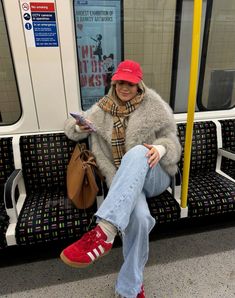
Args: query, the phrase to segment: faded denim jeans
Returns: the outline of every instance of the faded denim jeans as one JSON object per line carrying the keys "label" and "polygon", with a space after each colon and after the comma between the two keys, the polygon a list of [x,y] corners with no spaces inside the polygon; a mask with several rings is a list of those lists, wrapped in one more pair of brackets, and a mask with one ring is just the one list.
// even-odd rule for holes
{"label": "faded denim jeans", "polygon": [[144,267],[148,259],[149,247],[149,233],[155,224],[155,220],[151,215],[146,201],[146,197],[152,197],[160,194],[167,189],[170,184],[170,177],[161,167],[158,163],[152,170],[148,164],[148,158],[145,156],[148,151],[148,149],[142,145],[137,145],[131,149],[123,156],[121,164],[113,180],[107,196],[96,213],[97,219],[97,223],[100,219],[104,219],[114,225],[122,233],[124,262],[119,273],[116,285],[116,292],[122,296],[129,298],[135,298],[140,291],[143,280],[143,275]]}

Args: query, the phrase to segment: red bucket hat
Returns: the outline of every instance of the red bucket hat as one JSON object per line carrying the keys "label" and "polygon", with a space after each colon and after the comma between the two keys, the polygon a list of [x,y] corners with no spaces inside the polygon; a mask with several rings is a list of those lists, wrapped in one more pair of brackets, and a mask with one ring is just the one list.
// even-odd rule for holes
{"label": "red bucket hat", "polygon": [[121,81],[126,81],[137,84],[138,83],[143,79],[143,75],[142,70],[139,63],[136,62],[131,60],[125,60],[119,64],[112,78],[112,81],[123,80]]}

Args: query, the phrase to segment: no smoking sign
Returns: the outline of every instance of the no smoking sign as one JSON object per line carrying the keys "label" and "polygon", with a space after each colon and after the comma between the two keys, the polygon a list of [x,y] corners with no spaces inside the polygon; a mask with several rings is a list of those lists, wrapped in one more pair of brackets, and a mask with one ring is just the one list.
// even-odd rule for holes
{"label": "no smoking sign", "polygon": [[22,8],[24,11],[28,11],[29,9],[29,4],[27,3],[23,3],[22,6]]}

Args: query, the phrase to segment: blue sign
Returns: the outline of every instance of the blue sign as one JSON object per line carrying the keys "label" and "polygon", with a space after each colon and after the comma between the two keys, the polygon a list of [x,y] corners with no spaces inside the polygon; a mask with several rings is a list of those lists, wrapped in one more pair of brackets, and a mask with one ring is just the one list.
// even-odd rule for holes
{"label": "blue sign", "polygon": [[32,20],[35,21],[45,21],[54,22],[56,21],[55,17],[55,13],[53,12],[47,13],[49,12],[44,13],[46,12],[32,12]]}
{"label": "blue sign", "polygon": [[35,42],[36,47],[49,47],[58,46],[58,40],[56,23],[54,22],[33,22],[33,28],[34,32]]}

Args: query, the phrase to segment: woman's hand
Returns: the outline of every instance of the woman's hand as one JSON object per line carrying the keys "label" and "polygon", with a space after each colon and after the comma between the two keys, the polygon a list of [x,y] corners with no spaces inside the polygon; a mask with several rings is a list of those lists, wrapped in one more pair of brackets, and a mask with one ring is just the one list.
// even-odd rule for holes
{"label": "woman's hand", "polygon": [[[89,126],[84,123],[82,123],[78,120],[76,120],[76,125],[78,125],[82,131],[86,132],[89,133],[87,132],[92,132],[93,131]],[[86,122],[91,123],[93,123],[87,119],[86,118]]]}
{"label": "woman's hand", "polygon": [[150,149],[149,150],[146,155],[146,157],[150,157],[148,158],[148,162],[151,169],[152,168],[156,166],[160,159],[160,156],[158,150],[152,145],[150,145],[145,143],[143,144],[146,148]]}

